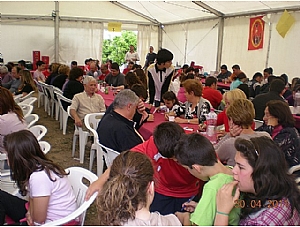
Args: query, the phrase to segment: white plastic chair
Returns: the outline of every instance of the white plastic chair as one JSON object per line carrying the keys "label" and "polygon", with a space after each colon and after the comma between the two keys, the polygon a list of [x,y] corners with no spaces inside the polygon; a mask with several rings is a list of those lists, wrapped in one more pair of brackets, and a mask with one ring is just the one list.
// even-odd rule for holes
{"label": "white plastic chair", "polygon": [[30,114],[28,115],[24,118],[27,124],[28,129],[29,128],[31,127],[39,120],[39,116],[36,114]]}
{"label": "white plastic chair", "polygon": [[33,126],[30,128],[29,129],[34,135],[37,139],[39,141],[44,137],[47,132],[47,128],[45,126],[41,125],[37,125]]}
{"label": "white plastic chair", "polygon": [[25,118],[32,113],[33,109],[33,106],[32,105],[24,104],[19,103],[18,105],[21,107],[23,114],[24,118]]}
{"label": "white plastic chair", "polygon": [[[288,173],[291,174],[292,174],[297,171],[300,171],[300,163],[299,165],[293,166],[289,169]],[[300,177],[297,177],[296,180],[296,182],[298,186],[298,187],[300,191]]]}
{"label": "white plastic chair", "polygon": [[16,95],[14,96],[14,100],[17,104],[18,103],[20,102],[20,98],[24,95],[21,94]]}
{"label": "white plastic chair", "polygon": [[35,97],[30,97],[19,103],[20,104],[25,104],[32,105],[36,102],[34,101],[37,101],[37,98]]}
{"label": "white plastic chair", "polygon": [[63,94],[62,90],[61,90],[58,88],[54,86],[53,87],[53,96],[54,100],[53,98],[55,105],[55,119],[58,120],[59,120],[60,108],[59,102],[56,94],[54,93],[56,92],[61,94],[62,96]]}
{"label": "white plastic chair", "polygon": [[48,142],[44,141],[40,141],[38,142],[41,148],[41,150],[42,150],[44,154],[46,154],[50,151],[51,147],[51,146]]}
{"label": "white plastic chair", "polygon": [[[85,131],[81,128],[83,127],[77,127],[74,123],[75,128],[73,136],[72,151],[72,157],[74,157],[75,153],[75,149],[76,145],[77,137],[79,138],[79,160],[81,164],[84,162],[84,158],[85,148],[89,134],[91,134],[87,131]],[[68,106],[67,111],[69,116],[72,117],[70,113],[70,106]]]}
{"label": "white plastic chair", "polygon": [[113,161],[120,153],[116,151],[101,144],[97,141],[101,147],[103,152],[103,156],[104,154],[106,164],[108,167],[111,166]]}
{"label": "white plastic chair", "polygon": [[63,129],[63,135],[67,134],[66,133],[67,125],[67,121],[69,116],[67,111],[65,111],[62,105],[62,102],[60,101],[64,101],[71,104],[72,102],[72,100],[65,97],[61,94],[56,91],[53,92],[56,94],[60,108],[60,129]]}
{"label": "white plastic chair", "polygon": [[78,220],[80,225],[83,226],[85,219],[86,211],[94,201],[96,198],[98,194],[98,192],[96,192],[92,195],[88,201],[85,201],[85,195],[88,187],[84,184],[83,183],[82,179],[86,179],[88,180],[90,184],[98,179],[96,175],[89,171],[81,167],[71,167],[65,170],[69,172],[68,179],[71,184],[73,190],[76,198],[76,202],[78,207],[73,213],[64,218],[51,222],[44,224],[44,226],[57,226],[62,225],[71,221],[75,219]]}
{"label": "white plastic chair", "polygon": [[20,98],[20,102],[22,102],[27,99],[31,97],[32,97],[32,96],[35,92],[36,91],[32,91],[26,95],[25,96]]}
{"label": "white plastic chair", "polygon": [[10,171],[10,169],[6,169],[5,171],[4,166],[7,159],[7,155],[5,154],[0,154],[0,166],[1,170],[0,175],[1,179],[0,184],[0,189],[7,192],[11,194],[15,194],[18,190],[17,186],[14,181],[11,180]]}
{"label": "white plastic chair", "polygon": [[254,119],[255,125],[255,129],[256,129],[263,125],[264,122],[259,120]]}
{"label": "white plastic chair", "polygon": [[53,103],[52,95],[53,91],[52,92],[53,88],[52,85],[49,85],[44,83],[42,84],[43,86],[45,98],[45,110],[48,114],[49,116],[53,117],[53,106],[55,106],[51,103]]}
{"label": "white plastic chair", "polygon": [[38,92],[38,108],[40,108],[40,106],[44,104],[45,94],[44,96],[44,91],[43,87],[42,82],[34,80],[37,86]]}
{"label": "white plastic chair", "polygon": [[101,147],[97,144],[98,138],[98,134],[96,130],[97,130],[98,125],[101,120],[101,119],[105,113],[90,113],[92,114],[87,114],[84,119],[85,126],[90,130],[93,135],[94,139],[94,141],[91,147],[90,154],[90,160],[89,169],[91,172],[96,150],[97,153],[97,175],[99,176],[102,174],[103,170],[103,153]]}

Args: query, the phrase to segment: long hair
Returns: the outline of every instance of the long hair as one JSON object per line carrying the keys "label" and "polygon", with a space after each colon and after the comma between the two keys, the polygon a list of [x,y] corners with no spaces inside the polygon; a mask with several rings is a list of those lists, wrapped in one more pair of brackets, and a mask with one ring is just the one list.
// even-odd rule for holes
{"label": "long hair", "polygon": [[100,225],[108,226],[115,225],[121,225],[130,219],[135,219],[135,212],[145,206],[147,202],[147,192],[149,185],[153,180],[154,171],[150,159],[145,155],[141,153],[129,151],[124,151],[113,160],[108,181],[104,185],[99,195],[97,203],[98,213],[100,221]]}
{"label": "long hair", "polygon": [[33,172],[46,170],[45,171],[51,181],[57,181],[51,177],[50,172],[51,171],[61,178],[67,175],[63,168],[55,164],[45,156],[45,155],[42,151],[36,138],[30,131],[26,130],[22,130],[20,131],[9,134],[4,137],[4,148],[6,149],[11,172],[12,179],[16,182],[19,188],[22,195],[26,195],[28,183],[30,176]]}
{"label": "long hair", "polygon": [[268,102],[267,102],[266,106],[268,107],[269,114],[278,119],[278,123],[284,127],[294,127],[295,123],[295,120],[293,116],[287,103],[279,100],[272,100]]}
{"label": "long hair", "polygon": [[22,109],[16,104],[10,91],[7,89],[3,87],[0,87],[0,115],[6,114],[10,112],[14,112],[18,117],[20,121],[24,121]]}
{"label": "long hair", "polygon": [[140,69],[137,69],[134,71],[135,73],[139,78],[145,88],[147,89],[147,85],[148,81],[147,83],[147,78],[145,74],[144,70]]}
{"label": "long hair", "polygon": [[21,79],[21,83],[18,89],[20,92],[23,89],[26,84],[30,85],[34,91],[37,91],[37,88],[35,84],[31,74],[29,70],[22,70],[20,71]]}
{"label": "long hair", "polygon": [[[239,151],[244,158],[246,158],[249,164],[253,169],[252,177],[254,185],[255,194],[246,193],[243,199],[249,203],[254,200],[261,202],[261,208],[243,208],[241,213],[243,218],[252,213],[256,212],[260,209],[262,209],[264,204],[269,200],[280,200],[284,197],[288,199],[293,210],[295,209],[300,213],[300,193],[297,187],[294,177],[287,174],[288,168],[283,153],[273,140],[265,136],[261,137],[252,138],[249,140],[237,138],[234,145],[237,151]],[[291,215],[293,215],[292,211]]]}
{"label": "long hair", "polygon": [[127,86],[127,88],[131,89],[131,87],[135,84],[142,84],[141,80],[139,78],[136,74],[132,72],[128,72],[125,77],[125,81]]}

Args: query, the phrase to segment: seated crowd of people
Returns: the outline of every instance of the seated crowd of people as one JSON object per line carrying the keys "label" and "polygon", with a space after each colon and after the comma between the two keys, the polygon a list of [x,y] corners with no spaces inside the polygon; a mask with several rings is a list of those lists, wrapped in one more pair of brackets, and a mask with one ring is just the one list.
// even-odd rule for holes
{"label": "seated crowd of people", "polygon": [[[295,178],[300,176],[300,170],[294,174],[288,174],[289,168],[300,165],[300,137],[289,104],[293,105],[295,93],[300,90],[300,79],[294,80],[291,86],[285,73],[279,77],[273,76],[273,68],[266,68],[262,73],[256,72],[250,82],[238,65],[232,65],[232,74],[225,65],[220,66],[221,71],[218,76],[204,76],[192,67],[185,65],[177,72],[172,64],[173,56],[172,52],[161,48],[144,69],[133,60],[128,59],[128,67],[121,73],[118,63],[109,61],[100,65],[98,61],[87,58],[85,68],[78,67],[74,60],[70,67],[64,64],[52,63],[49,67],[49,75],[43,73],[46,64],[41,61],[36,62],[37,69],[32,76],[20,60],[20,66],[12,66],[10,74],[6,66],[0,67],[2,82],[0,89],[0,153],[7,153],[13,179],[17,184],[22,194],[29,193],[29,208],[25,209],[27,201],[16,197],[0,190],[0,223],[4,224],[6,215],[17,222],[26,216],[28,225],[37,225],[66,216],[76,209],[75,199],[70,186],[66,181],[66,172],[43,154],[36,140],[26,128],[21,108],[13,101],[13,95],[20,94],[24,95],[37,90],[36,83],[41,81],[61,89],[65,97],[72,100],[71,104],[63,103],[65,110],[70,105],[70,114],[77,127],[82,127],[85,131],[84,118],[87,113],[105,113],[98,125],[97,130],[100,144],[120,153],[113,161],[111,166],[106,166],[102,175],[87,189],[86,200],[98,190],[97,207],[100,225],[207,225],[300,225],[300,192]],[[155,111],[165,110],[165,121],[157,125],[149,139],[145,140],[139,131],[147,121],[155,121]],[[215,126],[223,126],[223,130],[216,132],[219,140],[214,145],[204,131],[208,128],[207,116],[212,111],[218,111]],[[104,82],[114,90],[114,101],[107,107],[97,84]],[[197,132],[186,133],[181,124],[192,124],[199,128]],[[218,83],[228,84],[229,90],[225,91],[218,87]],[[256,128],[255,123],[258,119],[263,124]],[[8,124],[14,125],[15,130],[8,130]]]}

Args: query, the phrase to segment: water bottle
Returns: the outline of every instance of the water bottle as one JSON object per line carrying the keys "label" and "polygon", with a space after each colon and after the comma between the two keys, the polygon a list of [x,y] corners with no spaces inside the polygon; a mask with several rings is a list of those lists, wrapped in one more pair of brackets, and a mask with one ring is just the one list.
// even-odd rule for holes
{"label": "water bottle", "polygon": [[300,114],[300,93],[298,90],[295,94],[294,101],[294,114]]}
{"label": "water bottle", "polygon": [[217,141],[216,131],[217,121],[217,114],[215,113],[213,108],[211,108],[209,113],[206,118],[207,126],[206,134],[208,139],[210,140],[212,144],[215,144]]}

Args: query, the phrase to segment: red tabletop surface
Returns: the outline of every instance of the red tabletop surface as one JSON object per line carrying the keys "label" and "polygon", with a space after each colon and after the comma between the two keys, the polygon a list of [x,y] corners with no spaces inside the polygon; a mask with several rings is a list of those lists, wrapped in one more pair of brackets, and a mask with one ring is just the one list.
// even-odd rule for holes
{"label": "red tabletop surface", "polygon": [[[217,82],[217,86],[221,88],[228,89],[229,91],[230,87],[230,83]],[[204,85],[205,83],[205,79],[201,79],[201,81]]]}
{"label": "red tabletop surface", "polygon": [[[154,113],[154,121],[145,122],[139,130],[139,132],[145,140],[148,140],[152,135],[155,127],[163,122],[167,121],[165,119],[164,113],[159,112],[155,112],[157,113]],[[186,127],[191,130],[185,130],[186,133],[189,133],[196,132],[198,128],[198,124],[178,124],[185,129],[185,127]]]}
{"label": "red tabletop surface", "polygon": [[107,94],[103,93],[105,92],[98,91],[97,94],[100,94],[103,98],[105,101],[105,105],[106,107],[110,106],[113,101],[115,96],[114,95],[113,91],[109,91],[109,93]]}

